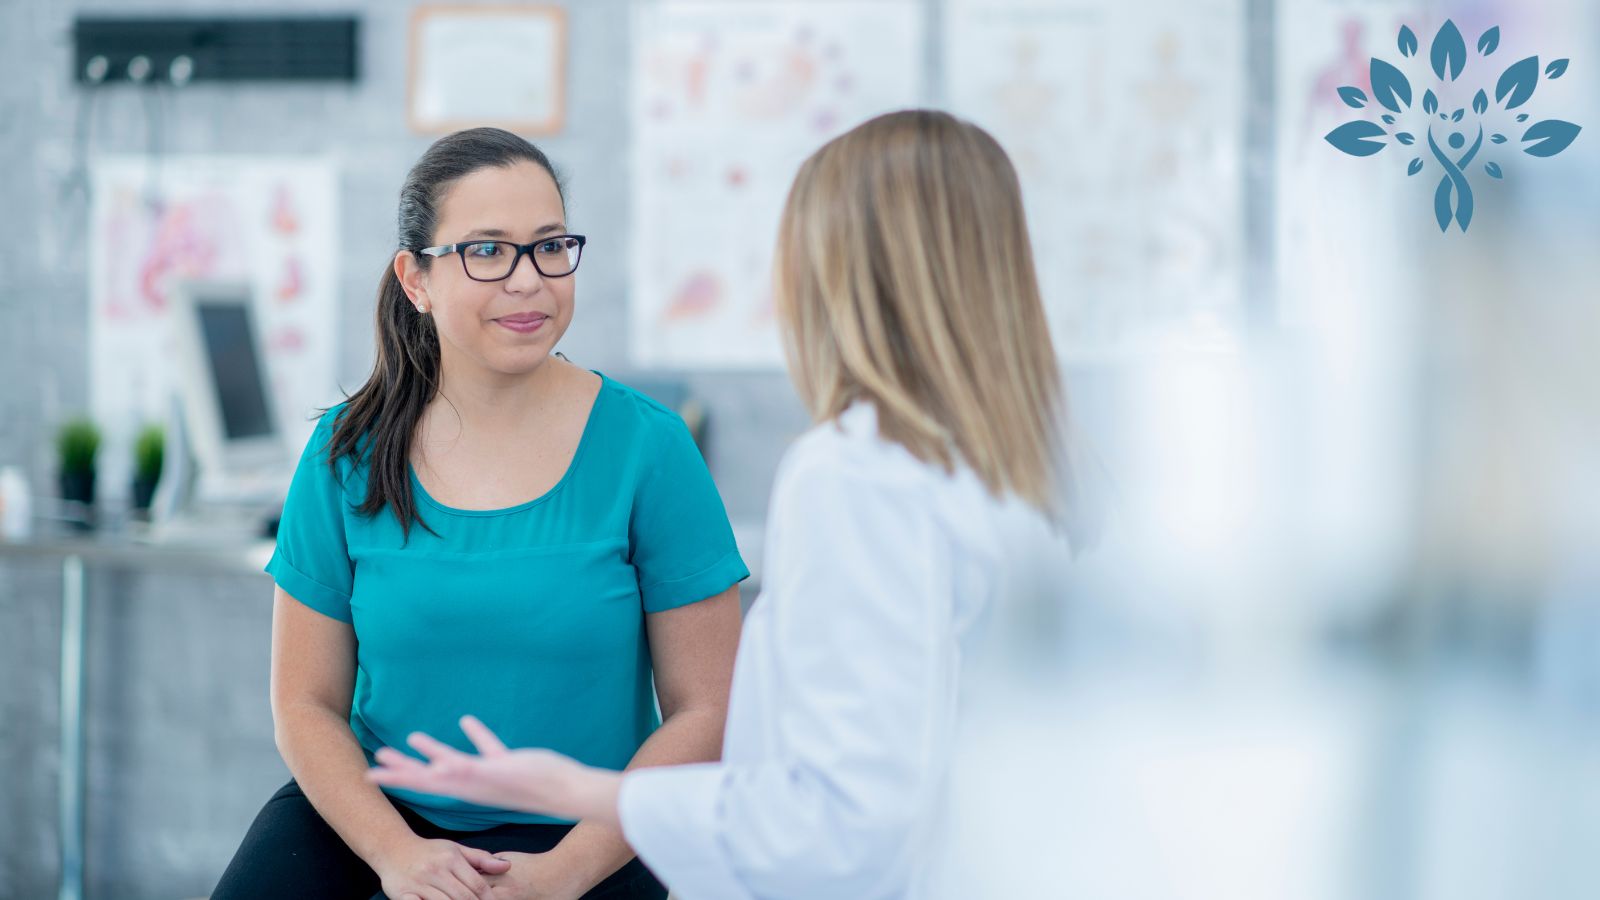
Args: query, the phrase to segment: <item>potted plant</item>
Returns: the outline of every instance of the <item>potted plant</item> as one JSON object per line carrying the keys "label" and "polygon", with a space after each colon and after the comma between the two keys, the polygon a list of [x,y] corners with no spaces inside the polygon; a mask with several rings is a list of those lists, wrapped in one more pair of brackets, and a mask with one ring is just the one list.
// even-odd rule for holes
{"label": "potted plant", "polygon": [[56,436],[60,468],[59,474],[61,495],[65,502],[81,504],[84,508],[84,522],[88,520],[87,512],[93,508],[95,493],[95,459],[101,439],[99,429],[88,419],[74,419],[64,424]]}
{"label": "potted plant", "polygon": [[132,506],[137,511],[148,511],[163,467],[164,453],[164,433],[161,425],[151,424],[141,429],[137,436],[134,448],[134,473],[132,485]]}

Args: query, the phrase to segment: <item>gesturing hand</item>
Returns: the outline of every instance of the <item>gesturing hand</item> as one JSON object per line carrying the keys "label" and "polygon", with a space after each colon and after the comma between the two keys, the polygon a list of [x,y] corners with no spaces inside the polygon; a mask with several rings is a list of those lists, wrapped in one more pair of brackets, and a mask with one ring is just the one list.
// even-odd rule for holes
{"label": "gesturing hand", "polygon": [[616,826],[616,800],[621,778],[620,773],[591,768],[561,754],[545,749],[508,749],[482,722],[469,715],[460,720],[461,728],[478,751],[478,755],[461,752],[421,732],[411,734],[406,742],[429,760],[425,763],[391,748],[380,748],[375,755],[379,764],[366,775],[373,783],[457,798],[492,807],[507,808],[573,820],[590,820]]}

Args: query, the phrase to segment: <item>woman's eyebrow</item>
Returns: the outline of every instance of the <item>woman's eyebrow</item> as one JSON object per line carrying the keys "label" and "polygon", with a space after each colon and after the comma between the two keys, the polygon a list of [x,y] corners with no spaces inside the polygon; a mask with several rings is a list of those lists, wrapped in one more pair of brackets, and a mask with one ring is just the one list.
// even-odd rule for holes
{"label": "woman's eyebrow", "polygon": [[[463,240],[478,238],[509,239],[509,233],[503,229],[495,228],[482,228],[473,230],[464,235]],[[539,228],[534,232],[535,236],[551,233],[558,233],[565,230],[564,223],[549,223]]]}

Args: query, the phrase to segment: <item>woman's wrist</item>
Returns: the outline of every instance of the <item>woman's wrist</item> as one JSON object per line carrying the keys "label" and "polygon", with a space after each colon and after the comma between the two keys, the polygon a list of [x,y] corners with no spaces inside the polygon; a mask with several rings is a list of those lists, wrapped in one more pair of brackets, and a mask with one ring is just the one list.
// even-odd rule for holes
{"label": "woman's wrist", "polygon": [[620,823],[617,804],[623,773],[584,766],[578,770],[578,776],[568,785],[570,817],[603,826],[620,830]]}
{"label": "woman's wrist", "polygon": [[369,842],[367,846],[357,853],[370,868],[379,872],[393,864],[396,860],[404,858],[421,839],[407,827],[402,832],[395,832],[376,838]]}

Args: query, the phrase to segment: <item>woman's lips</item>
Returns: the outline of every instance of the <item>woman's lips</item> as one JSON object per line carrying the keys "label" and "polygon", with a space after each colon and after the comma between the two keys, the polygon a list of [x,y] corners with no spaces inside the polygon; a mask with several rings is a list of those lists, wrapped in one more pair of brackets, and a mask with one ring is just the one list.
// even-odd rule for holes
{"label": "woman's lips", "polygon": [[536,332],[549,318],[546,314],[532,313],[522,313],[498,318],[493,321],[504,327],[520,334],[526,334]]}

